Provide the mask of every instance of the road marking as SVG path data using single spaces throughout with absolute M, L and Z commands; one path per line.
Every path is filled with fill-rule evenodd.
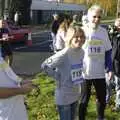
M 37 45 L 41 45 L 47 43 L 48 42 L 52 42 L 52 40 L 46 40 L 48 41 L 44 41 L 39 43 L 34 43 L 33 45 L 29 47 L 30 46 L 23 46 L 15 48 L 15 50 L 21 50 L 19 49 L 29 48 Z

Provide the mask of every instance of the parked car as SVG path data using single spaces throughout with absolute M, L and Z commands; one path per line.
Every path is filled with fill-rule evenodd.
M 11 39 L 10 37 L 10 42 L 18 42 L 22 41 L 26 43 L 26 42 L 28 39 L 28 35 L 30 31 L 30 29 L 28 28 L 17 26 L 15 25 L 11 22 L 9 22 L 5 21 L 5 26 L 8 28 L 9 32 L 9 33 L 12 37 Z

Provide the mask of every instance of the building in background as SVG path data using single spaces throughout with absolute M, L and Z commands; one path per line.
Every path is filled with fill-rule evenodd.
M 37 24 L 46 23 L 52 20 L 52 14 L 56 13 L 60 14 L 58 13 L 66 13 L 71 15 L 75 14 L 79 14 L 77 15 L 82 16 L 83 12 L 86 11 L 86 7 L 84 5 L 80 5 L 72 3 L 64 3 L 64 1 L 62 0 L 32 0 L 31 11 L 30 10 L 31 15 L 31 19 L 33 24 Z
M 66 13 L 71 15 L 76 14 L 80 15 L 81 17 L 82 13 L 86 10 L 86 7 L 83 5 L 75 4 L 74 2 L 77 0 L 32 0 L 31 8 L 30 10 L 31 22 L 34 24 L 48 23 L 49 22 L 52 20 L 52 15 L 55 13 Z M 10 6 L 12 1 L 14 0 L 0 0 L 0 17 L 4 17 L 4 19 L 7 19 L 9 16 L 9 10 L 11 6 Z

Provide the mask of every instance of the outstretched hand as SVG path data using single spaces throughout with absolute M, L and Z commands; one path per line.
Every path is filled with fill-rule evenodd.
M 23 95 L 24 94 L 28 93 L 34 89 L 37 88 L 37 84 L 36 86 L 32 81 L 28 80 L 25 80 L 21 82 L 21 87 Z

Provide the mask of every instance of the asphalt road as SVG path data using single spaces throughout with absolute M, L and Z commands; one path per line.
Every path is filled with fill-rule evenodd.
M 32 46 L 28 46 L 21 43 L 12 45 L 13 51 L 13 63 L 12 67 L 15 72 L 20 75 L 33 75 L 40 72 L 41 71 L 40 67 L 42 62 L 48 57 L 53 54 L 53 53 L 50 48 L 50 44 L 52 43 L 50 36 L 51 35 L 47 32 L 43 33 L 32 36 L 32 42 L 33 42 Z

